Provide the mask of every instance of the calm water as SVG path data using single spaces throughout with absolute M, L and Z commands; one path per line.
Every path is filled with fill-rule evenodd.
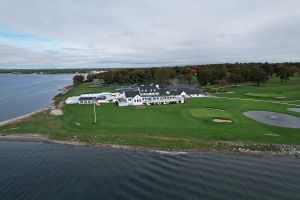
M 76 146 L 78 147 L 53 144 L 14 142 L 2 142 L 0 144 L 0 199 L 44 200 L 53 199 L 67 200 L 114 199 L 169 199 L 173 200 L 180 199 L 252 199 L 281 199 L 300 199 L 300 158 L 294 157 L 264 156 L 224 153 L 191 153 L 179 155 L 165 154 L 144 151 L 122 150 L 103 148 Z
M 52 99 L 55 95 L 59 93 L 58 89 L 71 84 L 73 75 L 34 75 L 36 74 L 27 75 L 1 74 L 0 75 L 0 122 L 9 119 L 26 114 L 30 113 L 49 105 Z

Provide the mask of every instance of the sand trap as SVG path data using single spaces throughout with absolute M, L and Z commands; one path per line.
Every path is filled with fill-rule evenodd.
M 216 118 L 212 120 L 213 122 L 220 123 L 232 123 L 232 120 L 226 119 L 220 119 Z
M 63 115 L 63 113 L 61 109 L 53 109 L 52 111 L 51 109 L 50 115 L 59 116 L 59 115 Z
M 279 99 L 283 99 L 287 98 L 282 96 L 278 96 L 273 98 Z
M 295 112 L 300 112 L 300 108 L 289 108 L 288 110 Z
M 283 127 L 288 128 L 300 128 L 300 118 L 298 117 L 286 114 L 273 112 L 265 111 L 249 111 L 242 114 L 254 120 L 267 124 L 275 126 Z
M 144 109 L 146 107 L 144 106 L 135 106 L 135 109 Z
M 281 135 L 276 134 L 273 134 L 269 133 L 271 134 L 263 134 L 267 136 L 279 137 Z
M 210 107 L 204 109 L 213 110 L 220 111 L 224 111 L 226 110 L 215 108 L 208 108 Z

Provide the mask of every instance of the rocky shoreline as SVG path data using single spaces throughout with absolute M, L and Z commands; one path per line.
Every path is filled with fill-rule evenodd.
M 111 148 L 131 150 L 141 150 L 154 152 L 166 154 L 182 154 L 194 152 L 217 152 L 238 153 L 258 155 L 268 155 L 291 156 L 300 156 L 300 145 L 270 144 L 250 144 L 240 143 L 218 142 L 212 144 L 210 148 L 204 148 L 182 149 L 166 149 L 153 147 L 133 146 L 128 145 L 108 144 L 94 143 L 90 143 L 75 141 L 68 141 L 52 140 L 45 136 L 37 134 L 0 134 L 0 141 L 6 141 L 29 142 L 38 142 L 58 144 L 66 145 L 71 146 L 89 146 L 107 148 Z

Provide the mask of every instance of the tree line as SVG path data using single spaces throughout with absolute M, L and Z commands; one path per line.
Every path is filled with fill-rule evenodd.
M 150 83 L 167 84 L 175 79 L 190 84 L 196 82 L 203 86 L 217 84 L 233 84 L 235 85 L 246 82 L 251 82 L 258 86 L 265 82 L 274 75 L 279 78 L 281 82 L 286 82 L 296 73 L 300 73 L 300 63 L 271 63 L 273 64 L 265 63 L 236 63 L 234 64 L 224 64 L 202 65 L 178 67 L 145 68 L 115 69 L 110 70 L 104 73 L 95 74 L 89 73 L 86 81 L 91 81 L 94 79 L 103 79 L 108 85 L 115 84 L 123 84 Z M 76 75 L 76 83 L 80 82 L 83 79 Z

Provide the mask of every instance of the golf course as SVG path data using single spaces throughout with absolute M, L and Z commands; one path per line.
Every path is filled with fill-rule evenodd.
M 252 144 L 287 144 L 296 145 L 300 144 L 300 128 L 285 128 L 266 124 L 246 117 L 243 113 L 247 111 L 270 111 L 300 117 L 299 113 L 287 109 L 300 107 L 300 76 L 295 76 L 286 83 L 280 83 L 279 79 L 273 78 L 267 83 L 259 87 L 248 84 L 237 86 L 226 87 L 226 92 L 216 94 L 212 97 L 186 99 L 185 104 L 178 104 L 147 106 L 141 108 L 131 107 L 119 107 L 115 104 L 102 104 L 96 108 L 97 118 L 97 124 L 93 123 L 94 118 L 93 105 L 65 105 L 61 107 L 64 115 L 50 115 L 50 109 L 33 115 L 25 119 L 0 127 L 0 135 L 19 134 L 39 134 L 54 140 L 72 141 L 93 144 L 113 144 L 145 147 L 189 149 L 206 147 L 218 141 L 235 142 L 240 142 Z M 87 83 L 72 87 L 68 93 L 55 97 L 55 105 L 57 106 L 67 98 L 84 93 L 114 91 L 110 88 L 89 88 Z

